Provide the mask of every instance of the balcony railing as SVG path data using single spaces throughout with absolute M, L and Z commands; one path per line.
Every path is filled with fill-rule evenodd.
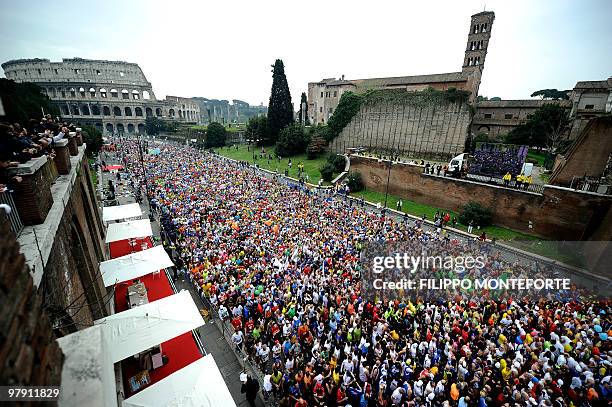
M 23 229 L 23 224 L 19 216 L 18 211 L 12 196 L 12 191 L 6 190 L 8 191 L 0 192 L 0 204 L 4 204 L 10 207 L 11 209 L 7 216 L 11 224 L 11 229 L 18 237 Z

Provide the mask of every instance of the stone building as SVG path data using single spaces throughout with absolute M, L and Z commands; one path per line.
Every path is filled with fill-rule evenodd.
M 471 91 L 471 101 L 475 101 L 480 84 L 495 14 L 490 11 L 487 11 L 472 15 L 462 67 L 460 72 L 411 76 L 346 80 L 343 75 L 340 79 L 330 78 L 308 83 L 308 114 L 313 124 L 326 123 L 339 103 L 341 95 L 346 91 L 359 92 L 364 92 L 371 89 L 401 89 L 409 91 L 419 91 L 430 87 L 440 90 L 454 89 Z
M 576 84 L 570 95 L 571 107 L 571 111 L 570 115 L 573 120 L 569 138 L 576 139 L 585 128 L 589 121 L 594 118 L 610 114 L 612 111 L 612 76 L 606 80 L 596 81 L 581 81 Z
M 42 90 L 58 107 L 63 118 L 84 125 L 93 125 L 105 133 L 144 133 L 146 117 L 153 117 L 185 123 L 199 124 L 200 120 L 199 104 L 189 98 L 169 97 L 164 101 L 156 98 L 151 84 L 137 64 L 119 61 L 93 60 L 74 58 L 64 59 L 60 62 L 51 62 L 47 59 L 24 59 L 8 61 L 2 64 L 6 78 L 19 82 L 32 82 L 40 86 Z
M 471 127 L 471 133 L 474 135 L 486 134 L 490 139 L 497 141 L 503 141 L 506 134 L 519 125 L 525 123 L 528 116 L 532 114 L 535 110 L 544 105 L 550 103 L 559 104 L 569 110 L 571 106 L 571 102 L 566 100 L 549 100 L 528 99 L 524 100 L 516 100 L 480 101 L 475 104 L 475 112 Z

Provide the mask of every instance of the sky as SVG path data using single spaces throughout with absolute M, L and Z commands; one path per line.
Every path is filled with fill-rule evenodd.
M 299 105 L 300 93 L 306 91 L 308 82 L 344 75 L 348 79 L 455 72 L 461 70 L 471 15 L 486 10 L 496 14 L 479 95 L 509 99 L 528 98 L 533 91 L 545 88 L 571 89 L 577 81 L 605 79 L 612 75 L 612 34 L 609 23 L 612 16 L 611 0 L 375 0 L 264 0 L 200 1 L 116 0 L 92 1 L 53 0 L 0 0 L 0 62 L 22 58 L 45 58 L 55 61 L 74 57 L 128 61 L 138 63 L 151 83 L 158 99 L 170 95 L 244 100 L 255 105 L 268 103 L 272 81 L 271 66 L 277 58 L 283 59 L 294 106 Z

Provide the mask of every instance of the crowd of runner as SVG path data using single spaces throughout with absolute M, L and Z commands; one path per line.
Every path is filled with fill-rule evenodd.
M 161 146 L 161 154 L 145 158 L 146 184 L 152 206 L 159 210 L 165 243 L 179 254 L 176 263 L 186 271 L 198 289 L 233 326 L 232 343 L 262 371 L 264 396 L 286 406 L 608 406 L 612 398 L 612 360 L 610 303 L 584 297 L 578 301 L 552 292 L 532 300 L 495 299 L 487 291 L 475 293 L 469 298 L 449 298 L 431 302 L 369 298 L 363 291 L 360 252 L 367 242 L 416 241 L 423 246 L 452 248 L 462 244 L 442 232 L 425 230 L 419 221 L 395 219 L 319 190 L 311 190 L 263 174 L 243 163 L 238 163 L 182 146 L 168 144 Z M 144 189 L 143 166 L 137 161 L 135 142 L 123 141 L 117 146 L 134 183 Z M 510 270 L 530 273 L 530 266 L 502 261 L 494 251 L 490 251 L 484 272 L 498 275 Z

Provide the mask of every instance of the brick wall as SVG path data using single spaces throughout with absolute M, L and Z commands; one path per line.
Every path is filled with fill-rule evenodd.
M 60 385 L 63 356 L 54 336 L 48 316 L 43 309 L 41 295 L 33 288 L 33 282 L 18 244 L 4 212 L 0 210 L 0 281 L 0 382 L 4 385 Z
M 420 203 L 455 211 L 460 211 L 463 205 L 470 201 L 478 202 L 493 210 L 495 224 L 557 240 L 583 240 L 593 236 L 605 236 L 601 228 L 606 224 L 605 220 L 612 204 L 612 197 L 573 191 L 565 188 L 553 187 L 546 187 L 541 195 L 454 179 L 424 175 L 422 167 L 403 164 L 394 164 L 391 170 L 389 193 Z M 361 157 L 351 157 L 351 171 L 361 172 L 366 188 L 385 193 L 388 171 L 388 163 Z M 529 221 L 532 221 L 533 229 L 529 229 Z
M 411 105 L 394 102 L 380 103 L 363 105 L 352 120 L 330 144 L 330 150 L 339 153 L 344 153 L 347 148 L 364 147 L 370 149 L 400 151 L 407 156 L 413 154 L 421 157 L 437 157 L 446 159 L 457 155 L 463 152 L 471 120 L 470 106 L 466 103 L 435 103 L 425 104 L 421 103 Z

